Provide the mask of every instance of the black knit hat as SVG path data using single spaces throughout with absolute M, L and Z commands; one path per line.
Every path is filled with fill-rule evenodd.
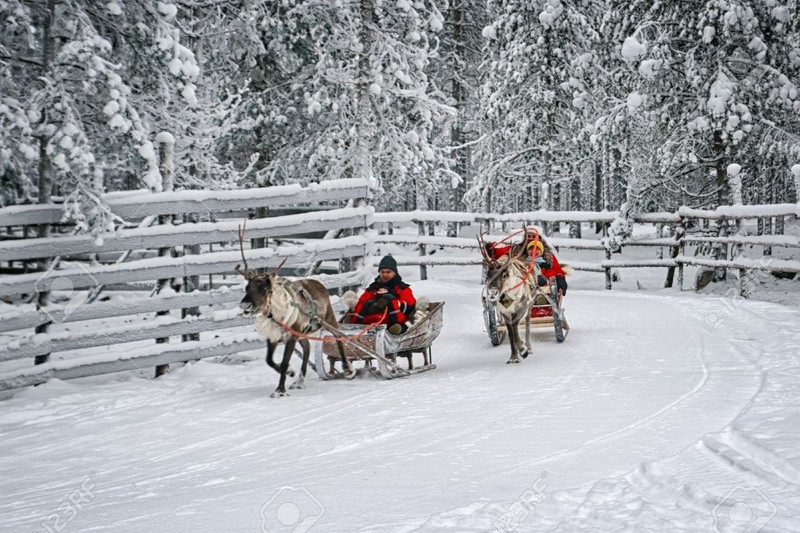
M 396 260 L 390 255 L 385 255 L 381 260 L 378 267 L 379 271 L 383 269 L 388 269 L 394 271 L 396 275 L 398 273 Z

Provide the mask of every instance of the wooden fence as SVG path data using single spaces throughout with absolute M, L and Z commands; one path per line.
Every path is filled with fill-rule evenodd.
M 734 269 L 738 271 L 740 283 L 745 283 L 747 271 L 756 270 L 789 273 L 800 273 L 800 261 L 772 258 L 772 247 L 800 249 L 800 240 L 797 236 L 775 235 L 741 235 L 745 221 L 755 221 L 758 229 L 775 228 L 782 231 L 785 223 L 800 217 L 800 203 L 753 206 L 724 206 L 714 210 L 680 209 L 675 213 L 650 213 L 634 215 L 629 219 L 633 225 L 655 225 L 658 236 L 668 232 L 668 237 L 633 239 L 623 243 L 623 247 L 648 247 L 660 250 L 651 259 L 614 259 L 607 239 L 609 227 L 620 215 L 616 212 L 553 212 L 541 211 L 496 215 L 481 213 L 432 212 L 403 212 L 375 213 L 374 222 L 386 230 L 375 239 L 376 244 L 398 244 L 416 248 L 416 255 L 396 257 L 403 265 L 419 265 L 421 279 L 427 279 L 429 265 L 475 265 L 481 262 L 475 239 L 450 237 L 454 226 L 470 225 L 489 235 L 486 239 L 500 238 L 509 232 L 531 224 L 540 225 L 549 236 L 558 224 L 591 223 L 600 227 L 599 236 L 593 239 L 560 237 L 549 237 L 548 241 L 559 250 L 593 250 L 599 255 L 596 262 L 572 261 L 567 254 L 562 257 L 576 270 L 605 273 L 605 288 L 611 290 L 615 269 L 654 267 L 667 269 L 665 286 L 673 286 L 673 274 L 677 269 L 678 285 L 683 290 L 685 266 L 691 265 L 715 269 Z M 418 236 L 392 235 L 392 227 L 404 223 L 415 223 L 418 228 Z M 464 255 L 432 256 L 427 253 L 434 247 L 466 250 Z M 740 250 L 749 244 L 763 247 L 762 257 L 754 258 L 743 257 Z M 740 284 L 740 293 L 745 294 L 745 286 Z M 664 257 L 663 250 L 669 250 L 668 256 Z
M 674 273 L 682 289 L 684 266 L 739 270 L 741 281 L 748 270 L 800 273 L 800 261 L 772 258 L 772 247 L 800 248 L 798 237 L 785 235 L 745 235 L 741 228 L 756 221 L 758 229 L 782 229 L 785 223 L 800 216 L 799 204 L 724 207 L 711 211 L 682 209 L 677 212 L 634 215 L 629 223 L 655 225 L 657 238 L 629 240 L 622 245 L 654 248 L 654 257 L 646 259 L 614 259 L 607 241 L 608 230 L 619 214 L 612 212 L 533 212 L 504 215 L 441 212 L 375 213 L 366 203 L 370 193 L 366 182 L 344 180 L 307 187 L 292 186 L 222 192 L 185 191 L 154 194 L 138 192 L 108 194 L 105 200 L 116 215 L 135 223 L 99 239 L 83 235 L 70 235 L 69 227 L 61 224 L 61 205 L 14 206 L 0 209 L 0 223 L 6 230 L 0 243 L 0 270 L 14 274 L 0 275 L 0 298 L 12 304 L 0 308 L 0 391 L 41 383 L 51 378 L 68 379 L 135 369 L 164 369 L 169 364 L 215 356 L 220 357 L 263 347 L 263 341 L 237 309 L 244 283 L 232 271 L 241 259 L 235 227 L 248 215 L 245 252 L 250 268 L 275 268 L 286 258 L 289 274 L 316 277 L 332 289 L 364 284 L 368 275 L 363 259 L 375 261 L 370 254 L 373 243 L 402 245 L 414 249 L 408 256 L 395 256 L 402 264 L 419 266 L 424 280 L 430 266 L 479 264 L 480 258 L 475 238 L 452 237 L 454 227 L 468 224 L 497 238 L 531 223 L 541 226 L 550 234 L 558 224 L 592 223 L 600 230 L 597 238 L 548 237 L 575 269 L 603 273 L 609 290 L 615 269 L 650 267 L 667 268 L 666 286 L 671 286 Z M 54 223 L 63 235 L 44 239 L 27 237 L 32 226 Z M 138 289 L 130 297 L 98 298 L 103 287 Z M 251 217 L 288 206 L 314 211 L 265 218 Z M 418 235 L 392 235 L 392 225 L 415 223 Z M 597 252 L 597 261 L 571 261 L 569 250 Z M 741 253 L 743 246 L 762 246 L 762 256 L 747 258 Z M 462 250 L 464 254 L 430 255 L 434 247 Z M 331 261 L 337 265 L 332 274 L 313 274 Z M 372 225 L 389 230 L 377 236 L 363 233 Z M 206 287 L 200 287 L 199 276 L 209 276 Z M 307 238 L 310 231 L 326 238 Z M 36 301 L 48 302 L 38 309 Z
M 0 309 L 0 391 L 41 383 L 51 378 L 68 379 L 155 366 L 159 375 L 171 363 L 228 355 L 264 346 L 249 320 L 238 312 L 244 282 L 233 270 L 242 260 L 236 231 L 242 216 L 283 206 L 317 205 L 315 212 L 251 219 L 246 226 L 245 254 L 250 269 L 275 269 L 286 259 L 281 273 L 315 277 L 331 289 L 363 285 L 366 278 L 364 263 L 370 243 L 363 231 L 372 224 L 373 208 L 366 204 L 371 191 L 363 180 L 339 180 L 308 187 L 290 186 L 218 192 L 188 191 L 158 193 L 113 193 L 105 199 L 115 214 L 128 221 L 140 221 L 137 227 L 126 227 L 99 237 L 70 235 L 66 226 L 62 236 L 27 238 L 26 226 L 61 223 L 62 207 L 58 205 L 17 206 L 0 209 L 0 224 L 12 238 L 0 241 L 0 262 L 6 272 L 23 272 L 0 276 L 0 298 L 11 304 Z M 101 302 L 102 287 L 135 287 L 139 292 Z M 227 281 L 216 289 L 209 279 L 208 290 L 200 290 L 200 275 Z M 335 263 L 334 274 L 316 273 L 326 263 Z M 313 231 L 325 238 L 304 238 Z M 111 327 L 103 319 L 119 317 Z M 217 330 L 226 330 L 225 335 L 215 336 Z M 36 301 L 45 301 L 48 305 L 36 306 Z

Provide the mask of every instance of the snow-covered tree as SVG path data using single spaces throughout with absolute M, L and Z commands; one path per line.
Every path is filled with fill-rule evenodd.
M 488 22 L 486 7 L 484 3 L 469 2 L 465 0 L 452 0 L 445 11 L 444 30 L 440 32 L 438 52 L 431 60 L 429 69 L 430 77 L 446 98 L 446 103 L 457 111 L 457 116 L 447 124 L 448 128 L 437 135 L 437 145 L 449 150 L 455 173 L 449 183 L 441 183 L 441 190 L 437 191 L 440 201 L 437 205 L 438 209 L 464 210 L 466 206 L 464 199 L 468 183 L 474 179 L 475 173 L 472 160 L 473 147 L 478 142 L 483 128 L 480 113 L 479 87 L 484 39 L 481 34 L 483 28 Z
M 455 114 L 430 85 L 426 72 L 444 18 L 434 2 L 383 2 L 379 0 L 364 0 L 326 4 L 308 0 L 261 5 L 260 24 L 248 34 L 250 45 L 243 55 L 249 70 L 260 75 L 253 77 L 240 119 L 240 129 L 229 136 L 227 147 L 233 148 L 233 139 L 246 139 L 252 151 L 261 157 L 255 177 L 259 184 L 298 183 L 345 177 L 374 178 L 382 189 L 381 204 L 426 205 L 432 193 L 429 183 L 449 174 L 449 155 L 434 144 L 432 136 L 435 126 Z M 239 153 L 240 164 L 250 154 Z
M 48 202 L 52 193 L 66 197 L 67 214 L 81 229 L 106 230 L 112 223 L 112 216 L 99 200 L 104 174 L 135 166 L 143 183 L 154 190 L 161 186 L 152 126 L 170 107 L 163 102 L 172 99 L 176 106 L 195 105 L 195 80 L 199 72 L 192 52 L 181 44 L 174 3 L 135 1 L 84 2 L 47 0 L 43 2 L 1 2 L 0 14 L 13 30 L 0 36 L 6 69 L 2 79 L 3 106 L 0 111 L 5 126 L 1 134 L 3 174 L 22 177 L 21 189 L 31 194 L 35 189 L 38 202 Z
M 635 24 L 623 43 L 621 51 L 626 61 L 637 67 L 641 82 L 632 94 L 641 100 L 641 123 L 659 132 L 662 141 L 654 145 L 653 159 L 660 163 L 659 175 L 662 183 L 684 188 L 690 194 L 694 205 L 726 205 L 732 201 L 727 172 L 728 164 L 742 164 L 748 176 L 766 176 L 776 164 L 786 171 L 787 156 L 798 151 L 797 127 L 800 104 L 797 84 L 800 77 L 800 44 L 798 40 L 797 3 L 772 0 L 710 0 L 689 4 L 637 2 L 625 7 L 626 12 L 635 14 Z
M 587 58 L 600 38 L 594 26 L 600 9 L 599 3 L 588 0 L 569 1 L 553 0 L 539 0 L 532 2 L 517 0 L 499 0 L 490 2 L 495 17 L 493 23 L 485 28 L 484 35 L 489 41 L 488 75 L 482 91 L 482 105 L 490 140 L 481 146 L 481 180 L 472 191 L 473 201 L 481 197 L 484 205 L 491 190 L 496 202 L 522 209 L 553 208 L 554 194 L 543 194 L 559 190 L 561 182 L 568 183 L 575 175 L 574 155 L 585 120 L 583 108 L 589 96 L 583 80 L 576 73 L 586 66 Z

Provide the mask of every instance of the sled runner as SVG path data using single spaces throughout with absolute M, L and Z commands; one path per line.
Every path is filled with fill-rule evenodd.
M 406 332 L 398 335 L 391 335 L 386 329 L 386 325 L 376 325 L 361 336 L 366 326 L 362 324 L 339 324 L 340 332 L 349 339 L 344 342 L 345 354 L 349 362 L 362 361 L 367 369 L 379 372 L 381 377 L 388 379 L 406 376 L 435 369 L 436 365 L 432 361 L 432 344 L 439 334 L 443 325 L 443 310 L 444 302 L 430 302 L 423 318 L 412 324 Z M 319 343 L 314 347 L 315 369 L 321 379 L 327 380 L 342 377 L 341 372 L 336 369 L 335 365 L 340 359 L 335 343 L 326 341 Z M 422 366 L 413 366 L 413 354 L 420 354 L 424 357 Z M 409 368 L 403 369 L 397 363 L 397 357 L 407 358 Z

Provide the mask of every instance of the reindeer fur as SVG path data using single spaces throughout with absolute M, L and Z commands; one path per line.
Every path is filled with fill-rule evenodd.
M 286 376 L 290 374 L 289 365 L 296 342 L 301 344 L 303 355 L 302 367 L 297 382 L 290 388 L 302 388 L 310 354 L 310 345 L 308 340 L 300 335 L 311 335 L 319 331 L 324 327 L 328 329 L 336 327 L 336 319 L 327 290 L 322 283 L 315 280 L 305 280 L 293 281 L 278 276 L 273 272 L 268 274 L 254 275 L 247 275 L 246 293 L 240 304 L 244 314 L 255 316 L 255 327 L 267 340 L 267 365 L 280 373 L 279 384 L 272 397 L 287 395 L 285 386 Z M 353 378 L 355 374 L 345 356 L 342 341 L 336 340 L 340 353 L 346 378 Z M 285 344 L 284 354 L 280 365 L 274 364 L 273 355 L 276 347 L 281 342 Z
M 511 356 L 506 363 L 521 363 L 520 357 L 525 359 L 530 351 L 530 306 L 538 289 L 536 281 L 538 277 L 539 271 L 535 264 L 524 261 L 526 250 L 521 246 L 496 260 L 489 254 L 482 234 L 478 234 L 478 241 L 487 275 L 484 293 L 494 304 L 497 311 L 505 324 L 511 347 Z M 523 344 L 518 329 L 518 324 L 524 317 L 526 321 L 526 338 Z M 532 270 L 528 273 L 528 264 Z

